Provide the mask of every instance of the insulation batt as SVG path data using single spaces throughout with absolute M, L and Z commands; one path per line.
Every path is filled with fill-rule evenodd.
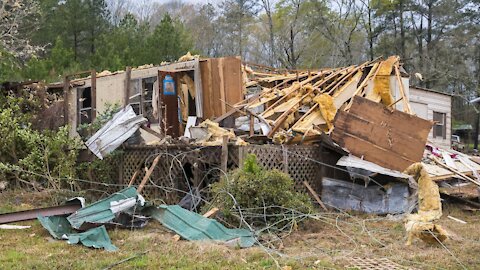
M 335 108 L 333 97 L 325 93 L 314 98 L 314 101 L 319 104 L 319 107 L 322 115 L 326 122 L 329 129 L 333 128 L 333 123 L 337 110 L 336 106 Z
M 405 226 L 408 237 L 406 245 L 411 245 L 414 237 L 417 237 L 428 243 L 435 243 L 446 240 L 448 236 L 447 232 L 439 225 L 432 222 L 439 219 L 442 215 L 442 205 L 441 205 L 439 189 L 436 183 L 432 181 L 426 170 L 421 163 L 414 163 L 407 168 L 404 173 L 412 176 L 418 182 L 418 201 L 419 209 L 417 214 L 412 214 L 407 216 Z

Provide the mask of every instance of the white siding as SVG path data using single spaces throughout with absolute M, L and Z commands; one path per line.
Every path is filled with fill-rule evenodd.
M 426 90 L 415 88 L 410 88 L 410 97 L 409 97 L 412 109 L 418 116 L 433 121 L 433 111 L 447 114 L 446 115 L 446 139 L 440 138 L 442 137 L 433 138 L 433 130 L 430 131 L 429 138 L 430 141 L 435 144 L 442 147 L 449 148 L 451 147 L 451 96 Z M 425 105 L 427 109 L 427 111 L 425 115 Z
M 106 104 L 113 104 L 117 103 L 122 105 L 125 93 L 125 86 L 126 72 L 117 72 L 119 73 L 96 77 L 96 111 L 97 115 L 103 112 L 106 108 Z M 69 114 L 70 134 L 74 136 L 78 134 L 76 130 L 78 118 L 77 103 L 79 97 L 77 96 L 79 88 L 91 87 L 91 78 L 85 78 L 74 81 L 82 85 L 77 88 L 71 88 L 69 95 Z M 158 74 L 159 67 L 150 67 L 152 68 L 136 69 L 131 70 L 131 80 L 142 78 L 156 77 Z M 144 136 L 150 139 L 150 134 Z

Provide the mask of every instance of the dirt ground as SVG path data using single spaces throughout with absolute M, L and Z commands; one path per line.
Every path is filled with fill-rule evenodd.
M 109 229 L 110 239 L 120 250 L 115 252 L 92 249 L 77 245 L 70 245 L 65 242 L 52 239 L 46 230 L 42 228 L 38 221 L 28 221 L 16 223 L 20 225 L 31 225 L 31 229 L 19 230 L 0 230 L 0 269 L 103 269 L 126 259 L 131 259 L 114 266 L 113 269 L 276 269 L 277 265 L 284 269 L 356 269 L 352 263 L 353 258 L 377 260 L 385 259 L 409 269 L 480 269 L 480 213 L 462 211 L 457 205 L 444 203 L 444 214 L 439 222 L 452 236 L 442 245 L 430 245 L 415 239 L 413 246 L 405 246 L 406 238 L 402 220 L 394 217 L 332 212 L 322 214 L 318 220 L 311 219 L 301 225 L 273 249 L 266 249 L 258 246 L 246 249 L 237 249 L 210 242 L 191 242 L 182 240 L 175 242 L 172 238 L 173 234 L 153 220 L 142 230 Z M 49 205 L 60 202 L 71 194 L 18 192 L 0 193 L 0 213 Z M 448 218 L 448 215 L 464 220 L 468 224 L 463 224 Z

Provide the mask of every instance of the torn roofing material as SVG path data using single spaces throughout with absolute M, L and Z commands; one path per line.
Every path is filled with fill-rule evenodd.
M 401 172 L 385 168 L 376 164 L 359 158 L 352 155 L 344 156 L 339 159 L 336 164 L 337 165 L 346 167 L 355 168 L 366 170 L 373 173 L 377 173 L 403 179 L 408 179 L 409 176 Z
M 117 247 L 112 244 L 105 227 L 106 226 L 102 226 L 90 229 L 87 231 L 80 233 L 76 233 L 68 235 L 68 244 L 76 244 L 80 243 L 88 247 L 99 248 L 103 248 L 108 251 L 116 251 Z
M 97 157 L 101 159 L 109 153 L 113 151 L 135 133 L 143 123 L 147 122 L 147 119 L 142 116 L 137 116 L 130 104 L 128 106 L 122 109 L 114 115 L 112 119 L 109 121 L 88 140 L 85 144 Z
M 68 239 L 67 235 L 75 232 L 66 218 L 67 217 L 60 216 L 56 216 L 46 217 L 39 215 L 38 218 L 39 221 L 44 228 L 49 231 L 50 235 L 54 238 L 60 240 L 64 239 L 62 240 Z
M 100 224 L 109 222 L 115 218 L 115 213 L 117 213 L 126 210 L 135 206 L 138 201 L 143 204 L 143 198 L 139 195 L 134 187 L 129 187 L 111 195 L 107 198 L 96 202 L 84 208 L 80 209 L 66 218 L 69 221 L 73 228 L 78 229 L 85 229 Z
M 206 218 L 196 213 L 187 210 L 177 205 L 162 205 L 157 208 L 150 209 L 152 217 L 159 221 L 166 227 L 172 230 L 182 237 L 188 240 L 211 240 L 220 241 L 228 243 L 235 243 L 241 247 L 250 247 L 254 245 L 256 241 L 252 232 L 245 229 L 228 229 L 217 221 L 213 219 Z
M 66 218 L 62 216 L 58 216 L 46 217 L 38 216 L 38 219 L 43 227 L 48 230 L 51 236 L 56 239 L 61 240 L 68 240 L 68 244 L 76 244 L 80 243 L 87 247 L 102 248 L 108 251 L 114 251 L 118 249 L 112 244 L 107 232 L 105 226 L 96 227 L 91 229 L 84 232 L 78 233 L 71 227 L 71 225 Z
M 329 206 L 345 210 L 351 210 L 377 214 L 392 214 L 407 213 L 414 203 L 413 197 L 411 198 L 408 185 L 403 183 L 392 183 L 384 186 L 374 185 L 365 187 L 365 186 L 346 181 L 328 178 L 322 178 L 322 199 L 325 204 Z

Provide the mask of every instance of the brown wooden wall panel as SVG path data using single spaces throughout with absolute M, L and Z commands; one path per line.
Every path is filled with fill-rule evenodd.
M 220 116 L 230 110 L 230 109 L 223 100 L 232 105 L 244 99 L 243 90 L 241 66 L 241 60 L 236 57 L 225 57 L 223 58 L 211 58 L 200 61 L 200 65 L 202 82 L 204 116 L 204 119 L 211 119 Z
M 422 157 L 429 132 L 432 126 L 432 122 L 395 110 L 388 109 L 383 105 L 361 97 L 355 97 L 349 112 L 338 112 L 335 118 L 334 123 L 335 128 L 331 138 L 340 145 L 346 148 L 354 155 L 365 159 L 387 168 L 402 171 L 408 167 L 412 163 L 420 161 Z
M 241 66 L 241 60 L 236 57 L 228 57 L 223 59 L 224 63 L 223 64 L 224 71 L 225 93 L 226 102 L 232 105 L 239 102 L 244 99 L 243 86 Z M 227 106 L 226 110 L 228 111 L 231 109 Z

